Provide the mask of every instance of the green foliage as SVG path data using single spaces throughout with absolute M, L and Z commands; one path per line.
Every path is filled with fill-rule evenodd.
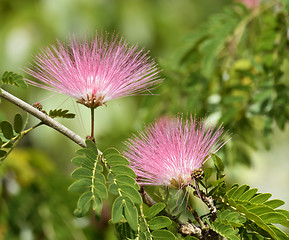
M 5 138 L 10 140 L 11 139 L 14 137 L 14 134 L 12 125 L 7 121 L 2 121 L 0 124 L 2 134 L 3 134 Z
M 14 129 L 16 133 L 20 133 L 23 129 L 24 125 L 23 122 L 23 118 L 21 114 L 16 114 L 14 118 Z
M 55 109 L 54 110 L 50 110 L 48 114 L 48 116 L 50 116 L 52 118 L 75 118 L 75 114 L 71 113 L 67 113 L 69 112 L 69 110 Z
M 239 213 L 246 217 L 246 219 L 256 225 L 266 233 L 261 232 L 261 230 L 258 234 L 266 236 L 268 235 L 272 237 L 272 239 L 286 239 L 286 234 L 272 224 L 280 224 L 285 227 L 289 228 L 289 212 L 285 210 L 275 209 L 278 207 L 283 205 L 285 203 L 282 201 L 277 199 L 273 200 L 268 200 L 271 196 L 271 194 L 265 193 L 266 194 L 257 193 L 257 189 L 251 189 L 246 185 L 239 186 L 235 184 L 225 195 L 226 202 L 229 206 L 234 208 Z M 250 225 L 247 225 L 247 229 L 250 230 Z
M 209 224 L 212 229 L 220 235 L 228 239 L 234 240 L 239 239 L 238 234 L 239 232 L 238 227 L 242 227 L 245 222 L 246 222 L 246 218 L 239 214 L 238 212 L 227 209 L 225 211 L 221 212 L 218 213 L 218 217 L 217 218 L 214 222 L 210 223 Z
M 153 231 L 152 234 L 154 240 L 175 240 L 175 237 L 170 231 L 166 230 L 155 230 L 157 231 Z
M 172 223 L 172 222 L 168 217 L 164 216 L 156 216 L 158 217 L 153 217 L 152 219 L 148 221 L 149 228 L 152 230 L 156 230 L 170 226 Z
M 132 230 L 136 231 L 138 227 L 138 209 L 140 204 L 142 204 L 142 199 L 138 191 L 139 187 L 134 179 L 136 176 L 133 170 L 127 166 L 129 164 L 128 160 L 123 157 L 117 150 L 113 149 L 107 149 L 103 154 L 103 161 L 105 165 L 108 169 L 108 175 L 107 177 L 109 185 L 108 189 L 111 194 L 118 196 L 113 204 L 112 217 L 113 222 L 116 223 L 120 222 L 122 218 L 121 215 L 125 218 Z
M 241 239 L 237 236 L 238 234 L 238 230 L 233 228 L 230 224 L 227 224 L 220 221 L 216 221 L 211 224 L 210 225 L 211 228 L 220 235 L 225 238 L 231 240 L 236 240 Z
M 147 219 L 150 219 L 154 217 L 155 216 L 164 209 L 166 205 L 164 203 L 158 202 L 160 203 L 157 203 L 149 208 L 145 211 L 144 212 L 145 215 Z
M 73 192 L 81 192 L 82 194 L 79 199 L 77 204 L 77 208 L 74 212 L 76 216 L 81 217 L 87 214 L 91 206 L 96 215 L 99 217 L 102 209 L 102 200 L 107 198 L 108 194 L 106 186 L 106 180 L 103 174 L 103 169 L 101 165 L 101 157 L 98 153 L 98 151 L 94 144 L 90 140 L 86 140 L 87 148 L 76 152 L 80 155 L 71 160 L 75 164 L 79 166 L 72 174 L 73 178 L 77 179 L 74 183 L 70 185 L 69 190 Z
M 27 85 L 23 78 L 23 76 L 12 72 L 5 71 L 2 76 L 1 79 L 0 84 L 0 88 L 2 84 L 7 84 L 14 85 L 21 88 L 27 88 Z
M 14 123 L 12 124 L 8 121 L 4 121 L 0 122 L 0 131 L 1 129 L 0 136 L 0 165 L 13 149 L 21 139 L 27 132 L 23 131 L 26 125 L 26 122 L 23 122 L 23 118 L 21 114 L 17 113 L 14 117 Z

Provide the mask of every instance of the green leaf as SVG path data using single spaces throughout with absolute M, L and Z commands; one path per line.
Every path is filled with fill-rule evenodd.
M 4 157 L 5 155 L 6 157 L 7 152 L 3 150 L 0 150 L 0 158 Z
M 273 200 L 266 201 L 264 204 L 274 209 L 279 207 L 285 204 L 285 202 L 281 200 L 277 199 L 273 199 Z
M 226 194 L 228 198 L 231 198 L 232 194 L 237 190 L 238 186 L 232 186 L 228 192 Z
M 78 166 L 84 167 L 92 170 L 93 168 L 94 170 L 94 165 L 95 161 L 90 158 L 79 156 L 74 157 L 71 161 L 74 164 Z
M 92 176 L 90 177 L 94 179 L 92 179 L 95 183 L 96 184 L 100 183 L 104 185 L 106 184 L 105 176 L 101 173 L 97 172 Z
M 282 209 L 277 209 L 274 211 L 282 214 L 286 216 L 288 220 L 289 218 L 289 211 Z
M 111 156 L 114 155 L 119 155 L 120 153 L 117 149 L 113 148 L 110 148 L 106 150 L 103 152 L 104 159 L 105 157 L 106 159 Z
M 67 113 L 70 111 L 69 110 L 55 109 L 54 110 L 50 110 L 48 114 L 49 117 L 54 118 L 75 118 L 75 114 L 71 113 Z
M 151 230 L 156 230 L 170 226 L 172 223 L 172 222 L 168 217 L 164 216 L 158 216 L 156 217 L 155 217 L 148 221 L 149 226 Z
M 123 208 L 123 200 L 124 200 L 120 195 L 114 202 L 112 208 L 112 219 L 113 223 L 117 223 L 120 222 L 121 216 L 122 218 Z
M 156 240 L 174 240 L 177 238 L 174 235 L 174 234 L 167 230 L 156 230 L 152 232 L 153 239 Z
M 10 139 L 13 138 L 14 135 L 12 125 L 7 121 L 2 121 L 0 124 L 1 130 L 3 134 L 6 139 Z
M 136 189 L 137 190 L 141 189 L 140 188 L 135 179 L 129 176 L 125 175 L 116 175 L 115 178 L 115 182 L 116 180 L 117 184 L 122 185 L 128 185 Z
M 187 236 L 183 239 L 186 240 L 199 240 L 199 239 L 193 236 Z
M 151 240 L 152 238 L 151 239 L 151 234 L 148 232 L 140 232 L 139 235 L 139 240 Z
M 107 158 L 106 159 L 107 163 L 109 166 L 122 165 L 129 165 L 129 161 L 124 157 L 120 155 L 111 155 Z
M 122 165 L 115 165 L 110 168 L 110 169 L 113 174 L 118 175 L 127 175 L 133 178 L 136 178 L 136 174 L 134 172 L 130 167 Z
M 230 198 L 235 199 L 233 200 L 238 200 L 241 195 L 247 190 L 249 189 L 249 186 L 247 185 L 243 185 L 240 187 L 232 194 Z
M 283 215 L 279 213 L 275 212 L 269 212 L 259 215 L 262 220 L 267 224 L 276 223 L 282 224 L 283 226 L 284 222 L 286 225 L 287 218 Z
M 204 177 L 207 181 L 209 179 L 213 172 L 213 169 L 211 168 L 205 168 L 203 169 L 204 173 Z
M 236 207 L 237 210 L 242 213 L 245 214 L 246 218 L 247 218 L 255 223 L 261 228 L 269 233 L 273 239 L 278 239 L 276 235 L 268 225 L 262 221 L 262 219 L 257 215 L 248 211 L 245 207 L 239 204 Z
M 92 200 L 91 198 L 92 204 L 92 208 L 95 212 L 96 215 L 99 216 L 101 215 L 102 207 L 102 201 L 99 195 L 98 195 L 95 191 L 93 196 L 92 194 Z
M 3 75 L 2 76 L 1 80 L 4 84 L 8 84 L 15 85 L 21 88 L 26 88 L 28 87 L 25 81 L 23 80 L 23 76 L 12 72 L 5 71 Z
M 230 224 L 223 223 L 223 222 L 216 221 L 210 224 L 210 225 L 212 229 L 220 235 L 226 238 L 226 239 L 233 240 L 237 240 L 241 239 L 236 235 L 238 234 L 238 230 L 233 228 Z
M 14 118 L 14 129 L 16 133 L 20 133 L 22 131 L 23 127 L 23 119 L 21 114 L 17 113 Z
M 136 232 L 132 230 L 131 226 L 126 222 L 119 222 L 121 223 L 116 223 L 115 226 L 116 230 L 118 234 L 118 239 L 123 240 L 127 240 L 132 239 L 136 240 Z
M 127 197 L 133 202 L 137 204 L 141 204 L 142 203 L 142 199 L 139 193 L 136 189 L 126 185 L 120 185 L 119 187 L 123 196 L 123 197 Z
M 138 213 L 137 209 L 133 203 L 132 203 L 130 199 L 125 198 L 123 203 L 124 211 L 124 215 L 131 228 L 135 231 L 137 230 L 138 226 Z
M 95 144 L 95 142 L 94 144 L 91 140 L 88 139 L 86 140 L 85 141 L 86 144 L 88 148 L 89 149 L 95 154 L 96 157 L 99 153 L 98 150 Z
M 78 210 L 74 212 L 77 213 L 77 217 L 82 217 L 87 214 L 90 208 L 91 204 L 92 197 L 92 193 L 90 191 L 82 194 L 79 199 L 77 205 Z
M 269 225 L 270 229 L 274 232 L 277 237 L 276 239 L 279 240 L 284 240 L 282 239 L 286 240 L 289 239 L 289 234 L 287 233 L 285 233 L 279 229 L 275 226 L 273 225 Z
M 164 209 L 166 205 L 165 204 L 160 202 L 161 203 L 157 203 L 152 206 L 144 212 L 144 213 L 146 217 L 147 218 L 149 219 L 155 216 Z
M 118 191 L 119 189 L 118 185 L 114 184 L 116 183 L 111 183 L 113 184 L 109 185 L 108 191 L 112 194 L 114 195 L 118 195 Z
M 91 159 L 92 161 L 93 159 L 93 162 L 97 159 L 98 155 L 99 154 L 94 153 L 91 149 L 85 148 L 83 148 L 78 150 L 75 152 L 79 155 L 85 155 L 86 157 Z
M 254 189 L 250 189 L 245 192 L 244 193 L 242 196 L 240 196 L 239 200 L 242 201 L 248 201 L 256 194 L 258 190 L 257 188 L 252 188 Z
M 75 169 L 72 173 L 72 177 L 75 179 L 90 178 L 91 178 L 92 171 L 90 169 L 81 167 L 82 168 L 79 168 Z
M 94 185 L 94 189 L 102 199 L 107 199 L 108 195 L 107 189 L 105 185 L 103 183 L 99 182 L 95 182 Z
M 212 153 L 212 158 L 215 165 L 218 171 L 222 172 L 223 170 L 224 172 L 224 165 L 222 161 L 217 155 L 213 154 Z
M 71 184 L 68 190 L 74 192 L 85 192 L 90 191 L 91 185 L 91 180 L 89 179 L 81 179 Z
M 91 191 L 90 191 L 82 194 L 78 201 L 77 205 L 77 209 L 74 212 L 74 214 L 78 217 L 82 217 L 87 214 L 92 204 L 93 208 L 93 209 L 98 217 L 101 213 L 102 207 L 102 202 L 99 196 L 96 194 L 93 195 Z
M 220 213 L 219 211 L 218 216 L 218 217 L 217 221 L 225 223 L 225 224 L 230 223 L 230 225 L 234 226 L 235 227 L 240 227 L 246 222 L 246 218 L 241 215 L 240 213 L 226 209 L 226 210 Z
M 260 194 L 256 196 L 255 196 L 249 201 L 252 203 L 258 204 L 263 203 L 267 200 L 273 195 L 269 193 L 264 193 L 266 194 Z

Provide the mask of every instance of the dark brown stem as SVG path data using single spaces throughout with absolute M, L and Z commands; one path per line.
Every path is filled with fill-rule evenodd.
M 187 208 L 193 215 L 195 219 L 199 224 L 201 228 L 202 229 L 206 228 L 205 227 L 205 224 L 204 223 L 201 219 L 198 214 L 192 207 L 188 206 L 187 207 Z
M 210 212 L 211 216 L 210 215 L 210 220 L 213 222 L 217 217 L 217 209 L 214 204 L 214 198 L 213 200 L 212 196 L 207 196 L 201 189 L 200 191 L 199 185 L 197 181 L 195 181 L 195 185 L 191 185 L 192 188 L 195 189 L 194 195 L 200 198 L 207 206 Z
M 152 199 L 150 195 L 146 192 L 143 186 L 141 186 L 139 191 L 141 196 L 142 196 L 143 202 L 150 207 L 156 204 L 157 202 Z

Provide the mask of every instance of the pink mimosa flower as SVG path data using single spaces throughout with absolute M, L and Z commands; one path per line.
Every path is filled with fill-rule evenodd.
M 80 103 L 90 108 L 95 108 L 104 104 L 108 101 L 114 99 L 138 94 L 152 89 L 161 81 L 158 77 L 159 70 L 155 63 L 144 50 L 138 50 L 137 46 L 128 47 L 126 41 L 122 39 L 118 40 L 117 36 L 113 36 L 108 41 L 108 34 L 104 36 L 96 36 L 91 42 L 86 39 L 82 39 L 82 41 L 77 41 L 74 36 L 67 44 L 58 41 L 56 46 L 48 47 L 37 54 L 34 59 L 34 66 L 26 68 L 26 72 L 40 81 L 39 82 L 28 80 L 30 84 L 46 89 L 65 94 L 74 98 Z
M 252 9 L 258 7 L 260 3 L 260 0 L 237 0 L 235 1 L 240 2 L 244 4 L 247 8 Z
M 127 147 L 124 154 L 130 162 L 132 168 L 138 177 L 139 184 L 172 186 L 178 188 L 188 185 L 193 178 L 192 174 L 194 170 L 199 170 L 211 155 L 215 153 L 229 140 L 224 138 L 222 125 L 215 129 L 215 126 L 210 126 L 204 123 L 204 121 L 199 121 L 191 116 L 183 121 L 182 116 L 175 118 L 162 118 L 158 121 L 146 127 L 143 132 L 139 132 L 139 136 L 135 135 L 125 143 Z

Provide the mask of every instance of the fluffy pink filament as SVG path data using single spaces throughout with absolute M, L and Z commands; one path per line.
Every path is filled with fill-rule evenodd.
M 248 8 L 251 9 L 258 7 L 260 3 L 260 0 L 235 0 L 242 3 Z
M 216 153 L 229 139 L 225 140 L 222 125 L 215 129 L 215 126 L 210 126 L 204 123 L 204 121 L 199 121 L 191 116 L 183 121 L 182 116 L 173 119 L 167 118 L 163 118 L 156 122 L 146 127 L 143 132 L 139 132 L 139 136 L 135 135 L 126 142 L 127 149 L 125 150 L 124 154 L 128 159 L 132 168 L 136 173 L 140 184 L 157 185 L 172 185 L 176 186 L 176 182 L 180 186 L 188 185 L 192 179 L 191 175 L 192 171 L 202 167 L 205 161 L 209 158 L 211 154 Z
M 117 40 L 117 36 L 112 36 L 109 42 L 107 33 L 104 37 L 96 34 L 94 38 L 91 42 L 86 39 L 78 41 L 74 37 L 68 41 L 67 45 L 58 41 L 56 46 L 50 46 L 40 52 L 35 56 L 33 66 L 25 69 L 27 73 L 40 81 L 27 80 L 31 84 L 46 89 L 62 93 L 77 99 L 80 103 L 93 108 L 104 104 L 108 101 L 114 99 L 133 95 L 150 90 L 161 81 L 158 77 L 159 70 L 155 63 L 144 50 L 138 50 L 136 45 L 129 47 L 124 39 Z

